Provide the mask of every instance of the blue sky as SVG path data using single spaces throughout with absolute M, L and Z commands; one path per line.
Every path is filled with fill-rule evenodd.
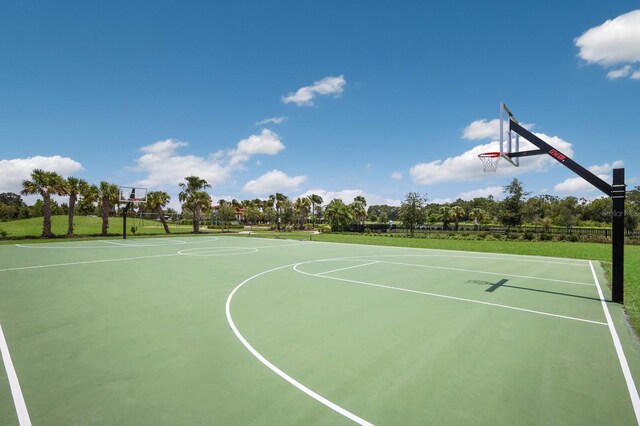
M 351 1 L 192 2 L 148 1 L 122 2 L 5 2 L 0 8 L 0 192 L 19 192 L 21 183 L 35 166 L 86 179 L 166 191 L 174 197 L 172 206 L 177 207 L 178 182 L 193 173 L 210 181 L 212 198 L 250 199 L 281 191 L 293 198 L 312 192 L 350 202 L 355 195 L 364 195 L 371 204 L 398 204 L 410 190 L 427 195 L 432 202 L 501 194 L 501 187 L 517 176 L 533 194 L 599 196 L 571 172 L 547 157 L 524 158 L 519 169 L 502 162 L 496 174 L 483 173 L 476 153 L 495 148 L 495 122 L 501 101 L 507 104 L 519 120 L 587 168 L 606 178 L 614 167 L 625 166 L 628 186 L 639 185 L 638 124 L 640 109 L 640 10 L 636 1 L 597 2 L 571 1 L 510 2 L 498 1 L 414 2 Z

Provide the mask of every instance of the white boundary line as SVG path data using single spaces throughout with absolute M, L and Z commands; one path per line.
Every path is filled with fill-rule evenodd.
M 107 240 L 73 241 L 62 241 L 55 243 L 14 244 L 15 247 L 34 249 L 51 249 L 55 250 L 70 249 L 95 249 L 116 248 L 129 247 L 127 248 L 146 247 L 170 247 L 175 245 L 192 244 L 200 244 L 205 242 L 218 241 L 219 237 L 208 237 L 200 241 L 193 241 L 175 240 L 178 242 L 171 242 L 172 237 L 165 237 L 161 238 L 151 238 L 136 240 L 132 243 L 123 243 Z M 109 245 L 92 246 L 83 244 L 93 242 L 109 244 Z M 160 244 L 148 244 L 145 242 L 163 242 Z
M 227 320 L 235 335 L 246 348 L 263 364 L 279 376 L 298 389 L 312 398 L 345 417 L 361 425 L 369 426 L 373 426 L 373 424 L 361 418 L 320 395 L 296 380 L 270 362 L 262 355 L 245 339 L 236 326 L 233 320 L 230 307 L 232 299 L 236 292 L 246 283 L 262 275 L 278 270 L 295 266 L 295 264 L 290 264 L 261 272 L 248 278 L 235 287 L 228 297 L 226 303 L 226 314 Z
M 59 267 L 89 264 L 136 260 L 176 256 L 186 256 L 182 251 L 176 253 L 142 256 L 129 257 L 125 258 L 105 259 L 64 263 L 15 267 L 0 269 L 0 273 L 2 272 L 26 270 L 54 267 Z M 245 250 L 252 250 L 259 251 L 260 249 L 271 248 L 277 248 L 294 246 L 307 245 L 311 243 L 304 243 L 281 245 L 276 245 L 257 247 L 247 247 L 227 248 L 228 250 L 232 249 Z M 237 255 L 245 254 L 244 252 Z M 210 249 L 214 249 L 217 247 L 213 247 Z M 245 253 L 250 255 L 253 251 L 250 253 Z
M 389 255 L 382 255 L 389 257 L 443 257 L 455 259 L 484 259 L 494 261 L 498 261 L 502 260 L 506 261 L 529 262 L 552 264 L 567 266 L 574 266 L 588 268 L 588 263 L 571 263 L 541 260 L 537 258 L 528 259 L 524 258 L 504 257 L 497 257 L 503 255 L 498 253 L 494 256 L 481 256 L 459 255 L 457 256 L 449 253 L 456 253 L 459 251 L 449 250 L 445 250 L 446 254 L 411 254 Z M 521 255 L 517 255 L 524 257 L 531 257 L 533 256 Z M 423 249 L 427 251 L 432 249 Z M 461 252 L 464 253 L 471 253 L 469 252 Z M 490 252 L 485 254 L 491 254 Z
M 0 269 L 0 273 L 1 272 L 24 270 L 36 269 L 54 267 L 58 267 L 78 265 L 86 264 L 103 263 L 144 259 L 161 258 L 161 257 L 180 256 L 176 253 L 172 253 L 170 254 L 153 255 L 145 256 L 140 256 L 124 258 L 107 259 L 103 259 L 87 261 L 74 262 L 54 264 L 39 265 L 20 267 L 14 267 L 10 268 Z
M 556 257 L 549 256 L 529 255 L 498 253 L 461 250 L 424 248 L 416 247 L 409 247 L 391 246 L 368 244 L 358 244 L 334 242 L 314 241 L 312 243 L 319 244 L 349 246 L 390 249 L 397 249 L 413 250 L 449 253 L 471 254 L 474 255 L 483 254 L 486 256 L 450 256 L 453 257 L 470 258 L 474 257 L 479 258 L 495 259 L 530 261 L 545 263 L 559 264 L 571 266 L 588 266 L 587 261 L 583 259 Z M 570 263 L 547 260 L 545 259 L 553 259 L 570 261 Z
M 178 240 L 164 239 L 162 240 L 155 241 L 155 244 L 149 244 L 143 240 L 126 240 L 131 242 L 124 243 L 120 241 L 104 240 L 98 240 L 102 243 L 114 245 L 120 247 L 169 247 L 175 245 L 183 245 L 188 243 L 183 240 Z
M 466 269 L 460 268 L 447 267 L 428 265 L 422 265 L 399 262 L 381 261 L 379 262 L 397 265 L 411 266 L 423 268 L 438 269 L 465 272 L 478 273 L 483 274 L 505 276 L 528 279 L 548 281 L 581 285 L 589 286 L 593 286 L 593 283 L 588 283 L 564 280 L 529 276 L 520 275 L 496 272 L 492 272 Z
M 634 411 L 637 423 L 640 425 L 640 398 L 626 358 L 623 350 L 622 345 L 609 312 L 608 307 L 601 289 L 595 270 L 591 261 L 589 261 L 590 268 L 599 294 L 601 303 L 607 323 L 619 361 L 625 380 Z
M 235 256 L 239 255 L 256 253 L 259 252 L 259 248 L 245 247 L 247 248 L 231 247 L 203 247 L 201 248 L 195 248 L 180 250 L 177 254 L 185 256 L 208 257 Z
M 361 267 L 369 266 L 375 264 L 380 263 L 380 261 L 375 261 L 367 263 L 366 263 L 353 266 L 336 269 L 324 272 L 317 273 L 317 275 L 321 275 L 328 274 L 341 271 L 348 270 Z
M 2 326 L 0 324 L 0 349 L 11 391 L 18 419 L 21 426 L 30 426 L 31 422 L 18 379 L 15 369 L 13 365 L 7 344 L 2 330 Z
M 452 300 L 478 304 L 530 313 L 564 319 L 600 325 L 607 325 L 607 323 L 591 320 L 539 311 L 505 305 L 452 296 L 403 288 L 354 280 L 346 279 L 335 277 L 330 277 L 323 275 L 313 274 L 299 270 L 297 267 L 305 263 L 312 263 L 313 261 L 309 262 L 302 262 L 293 266 L 293 269 L 297 272 L 302 274 L 326 279 L 346 282 L 354 284 L 362 285 L 393 290 L 429 296 Z

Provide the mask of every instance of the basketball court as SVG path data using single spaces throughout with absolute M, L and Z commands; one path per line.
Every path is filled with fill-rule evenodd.
M 613 303 L 599 263 L 582 260 L 252 238 L 203 236 L 52 243 L 0 246 L 0 318 L 3 367 L 0 371 L 0 424 L 351 424 L 637 424 L 638 398 L 635 384 L 640 378 L 640 345 L 625 321 L 621 304 Z

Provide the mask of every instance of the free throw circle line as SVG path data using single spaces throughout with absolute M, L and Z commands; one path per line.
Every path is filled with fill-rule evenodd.
M 226 302 L 226 314 L 227 320 L 233 332 L 240 341 L 258 360 L 275 373 L 292 385 L 312 398 L 345 417 L 361 425 L 373 426 L 373 424 L 343 408 L 315 392 L 287 374 L 268 360 L 253 347 L 244 337 L 239 331 L 232 318 L 230 306 L 234 295 L 241 287 L 250 281 L 260 276 L 282 269 L 294 267 L 298 264 L 294 263 L 267 270 L 248 278 L 236 286 L 229 295 Z

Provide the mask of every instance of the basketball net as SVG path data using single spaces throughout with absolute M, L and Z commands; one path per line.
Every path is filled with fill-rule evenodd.
M 487 153 L 482 153 L 478 155 L 479 159 L 483 162 L 483 172 L 497 172 L 498 165 L 500 158 L 500 152 L 489 152 Z

